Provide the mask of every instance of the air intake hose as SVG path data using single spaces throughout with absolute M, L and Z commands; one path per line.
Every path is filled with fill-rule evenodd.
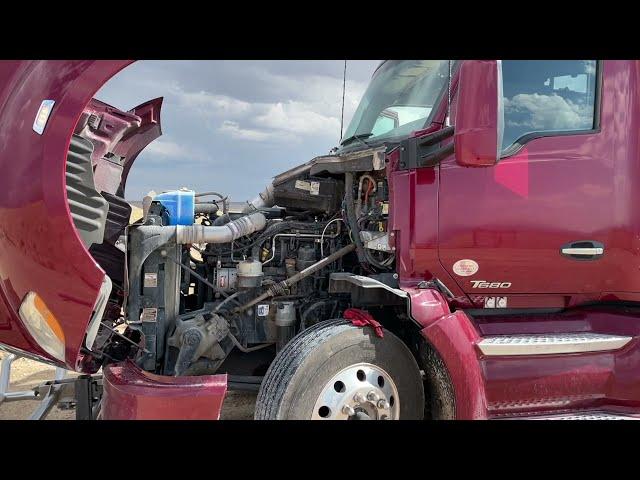
M 246 236 L 257 231 L 264 229 L 266 225 L 266 218 L 262 213 L 257 212 L 241 217 L 222 226 L 215 226 L 193 225 L 186 226 L 180 225 L 176 226 L 176 243 L 180 244 L 203 243 L 229 243 L 241 237 Z
M 248 213 L 257 210 L 261 208 L 266 208 L 271 207 L 275 204 L 274 193 L 274 187 L 273 183 L 269 183 L 266 187 L 261 193 L 252 200 L 247 202 L 247 205 L 243 208 L 242 213 Z

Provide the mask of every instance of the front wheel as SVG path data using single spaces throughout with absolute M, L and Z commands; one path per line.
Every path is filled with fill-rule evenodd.
M 372 329 L 355 327 L 345 320 L 340 319 L 320 323 L 304 331 L 294 338 L 276 357 L 266 373 L 257 398 L 255 415 L 257 419 L 422 419 L 424 409 L 423 383 L 417 363 L 408 348 L 398 337 L 385 329 L 383 338 L 377 337 Z

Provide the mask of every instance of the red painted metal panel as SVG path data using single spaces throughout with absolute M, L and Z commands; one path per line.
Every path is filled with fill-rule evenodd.
M 75 230 L 66 200 L 65 179 L 65 163 L 70 139 L 82 110 L 102 84 L 130 62 L 122 61 L 1 61 L 0 67 L 0 188 L 0 296 L 5 304 L 0 311 L 0 342 L 36 354 L 53 361 L 33 340 L 23 327 L 17 315 L 20 304 L 29 290 L 37 292 L 61 324 L 66 338 L 66 368 L 77 369 L 80 349 L 104 273 L 87 251 Z M 41 102 L 45 98 L 56 102 L 43 134 L 39 135 L 31 129 Z
M 103 386 L 104 390 L 101 409 L 101 418 L 105 420 L 218 420 L 227 387 L 227 375 L 188 376 L 174 377 L 155 375 L 140 369 L 131 360 L 122 363 L 110 365 L 104 369 Z

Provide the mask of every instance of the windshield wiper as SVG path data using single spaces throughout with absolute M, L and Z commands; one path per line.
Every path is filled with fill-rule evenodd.
M 365 133 L 361 134 L 357 134 L 349 137 L 341 142 L 340 145 L 343 146 L 348 143 L 350 143 L 355 140 L 359 141 L 359 142 L 368 147 L 370 147 L 370 146 L 364 139 L 368 138 L 374 134 L 372 133 Z

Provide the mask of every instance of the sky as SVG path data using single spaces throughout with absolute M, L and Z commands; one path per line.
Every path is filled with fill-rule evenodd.
M 344 61 L 263 61 L 139 61 L 126 68 L 110 80 L 96 95 L 98 99 L 125 111 L 156 97 L 164 97 L 161 119 L 163 135 L 146 147 L 136 160 L 128 178 L 125 194 L 127 200 L 140 200 L 150 189 L 158 192 L 186 187 L 198 191 L 214 190 L 229 195 L 231 201 L 242 201 L 255 197 L 275 175 L 327 152 L 339 143 Z M 348 60 L 347 65 L 344 122 L 345 131 L 379 60 Z

